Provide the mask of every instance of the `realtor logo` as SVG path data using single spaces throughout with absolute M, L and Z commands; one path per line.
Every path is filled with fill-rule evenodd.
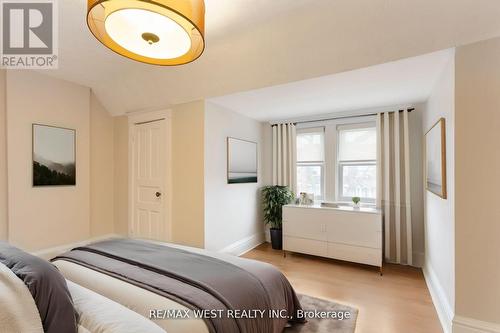
M 5 68 L 26 69 L 53 69 L 57 68 L 57 21 L 56 0 L 33 0 L 29 1 L 15 0 L 0 0 L 0 16 L 2 21 L 1 28 L 1 67 Z

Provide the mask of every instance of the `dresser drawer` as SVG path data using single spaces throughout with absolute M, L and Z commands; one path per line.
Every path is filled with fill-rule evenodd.
M 341 260 L 354 262 L 381 267 L 382 263 L 382 250 L 363 247 L 353 246 L 344 244 L 332 243 L 328 243 L 328 257 Z
M 328 247 L 326 242 L 306 239 L 292 237 L 284 236 L 283 241 L 284 242 L 283 246 L 284 250 L 301 253 L 325 257 L 328 255 Z
M 382 227 L 380 215 L 372 214 L 357 214 L 344 212 L 340 212 L 336 214 L 332 214 L 331 218 L 326 225 L 328 242 L 347 244 L 356 246 L 369 247 L 378 249 L 382 249 Z
M 323 216 L 316 211 L 311 209 L 300 209 L 284 207 L 283 212 L 283 235 L 288 236 L 313 240 L 323 241 L 327 240 L 326 224 Z

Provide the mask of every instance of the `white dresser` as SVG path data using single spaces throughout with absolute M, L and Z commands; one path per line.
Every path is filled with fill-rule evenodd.
M 362 208 L 356 209 L 350 206 L 328 207 L 320 205 L 309 206 L 287 205 L 283 207 L 283 250 L 301 253 L 371 265 L 379 267 L 382 274 L 382 215 L 381 210 L 373 208 Z

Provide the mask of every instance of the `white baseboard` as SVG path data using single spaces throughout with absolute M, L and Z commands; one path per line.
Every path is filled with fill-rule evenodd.
M 60 254 L 68 251 L 73 248 L 86 245 L 91 243 L 108 239 L 124 237 L 116 234 L 107 234 L 100 236 L 94 237 L 86 240 L 68 244 L 62 245 L 41 250 L 30 253 L 47 260 L 51 259 Z
M 424 277 L 430 293 L 440 321 L 443 329 L 444 333 L 452 333 L 452 322 L 454 315 L 454 311 L 447 299 L 446 295 L 443 288 L 440 283 L 435 273 L 430 265 L 426 264 L 423 268 Z
M 219 251 L 220 252 L 230 254 L 237 256 L 242 255 L 256 247 L 264 242 L 265 238 L 264 239 L 264 234 L 260 233 L 261 234 L 256 234 L 240 240 L 226 247 Z
M 453 333 L 500 333 L 500 324 L 487 322 L 482 321 L 470 318 L 460 316 L 456 316 L 453 320 Z

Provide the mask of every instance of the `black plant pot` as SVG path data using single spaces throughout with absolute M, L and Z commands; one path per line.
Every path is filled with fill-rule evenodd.
M 282 229 L 279 229 L 271 228 L 270 231 L 271 240 L 272 248 L 276 250 L 282 250 Z

